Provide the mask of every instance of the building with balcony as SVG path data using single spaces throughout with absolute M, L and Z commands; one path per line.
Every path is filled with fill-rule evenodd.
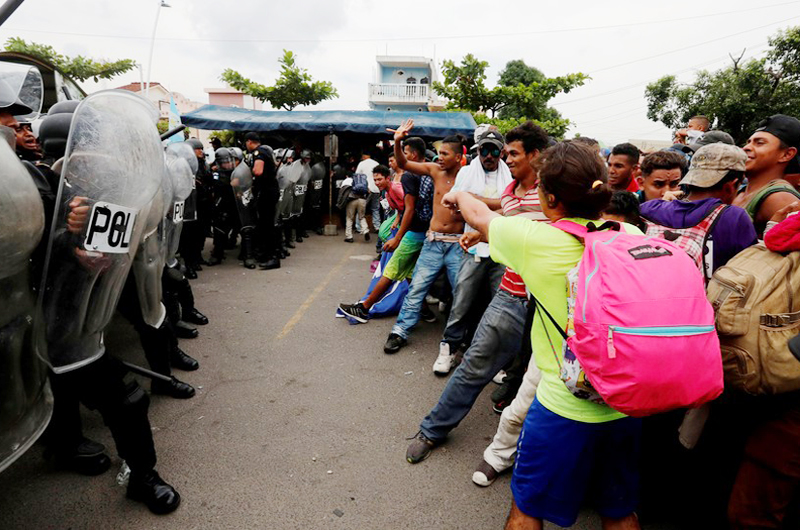
M 221 88 L 205 88 L 204 90 L 208 95 L 208 103 L 211 105 L 228 106 L 252 110 L 262 110 L 262 102 L 231 87 L 223 87 Z
M 425 57 L 403 56 L 377 56 L 376 82 L 368 84 L 368 97 L 369 105 L 372 110 L 397 111 L 430 111 L 441 110 L 446 102 L 437 96 L 432 89 L 432 83 L 438 80 L 438 68 L 433 60 Z

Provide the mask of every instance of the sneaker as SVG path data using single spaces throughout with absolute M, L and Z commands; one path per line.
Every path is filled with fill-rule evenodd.
M 506 376 L 506 372 L 504 370 L 500 370 L 493 378 L 493 382 L 499 385 L 503 383 Z
M 453 367 L 455 355 L 450 352 L 450 345 L 446 342 L 441 342 L 440 345 L 439 354 L 433 366 L 433 372 L 438 375 L 447 375 Z
M 422 432 L 418 432 L 407 449 L 406 458 L 407 462 L 411 464 L 416 464 L 426 459 L 434 448 L 439 444 L 427 438 Z
M 512 402 L 504 399 L 496 402 L 493 402 L 492 409 L 495 413 L 500 414 L 502 414 L 504 409 Z
M 484 487 L 488 487 L 495 481 L 499 474 L 492 466 L 483 459 L 476 469 L 472 476 L 472 481 L 477 485 Z
M 346 318 L 352 322 L 359 323 L 366 323 L 369 319 L 369 312 L 361 302 L 354 304 L 340 304 L 338 310 L 345 315 Z
M 343 240 L 347 243 L 353 243 L 354 241 L 354 239 L 352 238 L 346 238 Z
M 398 351 L 407 344 L 407 340 L 395 333 L 391 333 L 388 338 L 384 346 L 384 352 L 388 354 L 392 354 Z
M 437 317 L 433 312 L 427 305 L 423 305 L 420 314 L 420 318 L 424 321 L 429 323 L 433 323 L 437 321 Z
M 364 233 L 364 237 L 365 241 L 370 241 L 371 237 L 369 231 L 368 231 Z
M 431 305 L 440 303 L 440 300 L 432 295 L 431 296 L 430 294 L 426 296 L 425 301 L 426 303 Z

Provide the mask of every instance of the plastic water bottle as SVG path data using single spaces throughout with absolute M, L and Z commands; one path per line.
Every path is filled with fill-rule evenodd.
M 123 460 L 120 470 L 116 477 L 116 483 L 120 486 L 126 486 L 129 480 L 130 475 L 131 471 L 127 463 Z

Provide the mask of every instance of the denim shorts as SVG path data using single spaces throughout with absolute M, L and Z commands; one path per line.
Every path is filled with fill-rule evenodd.
M 627 417 L 603 423 L 585 423 L 567 419 L 547 409 L 535 398 L 526 417 L 519 440 L 511 487 L 515 503 L 522 512 L 529 516 L 543 519 L 564 527 L 573 525 L 583 504 L 593 506 L 602 517 L 621 518 L 634 512 L 638 503 L 639 477 L 639 459 L 641 436 L 641 419 Z

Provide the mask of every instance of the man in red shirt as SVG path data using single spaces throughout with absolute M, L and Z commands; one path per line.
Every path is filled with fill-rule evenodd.
M 480 393 L 498 371 L 509 363 L 517 354 L 522 344 L 527 313 L 527 292 L 521 278 L 510 269 L 506 269 L 499 288 L 480 321 L 471 344 L 446 386 L 438 402 L 420 425 L 420 431 L 407 449 L 406 460 L 413 464 L 421 461 L 429 455 L 432 449 L 444 441 L 449 432 L 466 416 Z M 548 137 L 545 131 L 530 121 L 510 131 L 506 136 L 507 164 L 514 180 L 503 193 L 501 203 L 504 216 L 520 215 L 535 220 L 546 220 L 539 203 L 535 168 L 538 157 L 548 144 Z M 464 234 L 459 243 L 466 249 L 480 242 L 480 233 L 473 231 Z
M 623 143 L 615 146 L 612 150 L 608 160 L 608 183 L 614 191 L 627 191 L 635 193 L 640 190 L 635 177 L 638 176 L 640 153 L 639 149 L 634 145 L 630 143 Z

